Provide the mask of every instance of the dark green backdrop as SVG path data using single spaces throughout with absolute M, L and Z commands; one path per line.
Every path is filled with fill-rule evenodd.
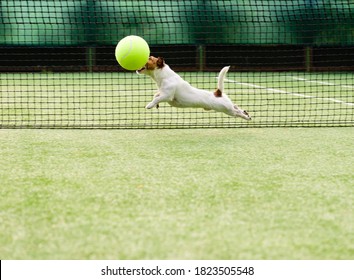
M 348 0 L 207 0 L 186 1 L 182 0 L 166 1 L 104 1 L 82 0 L 72 1 L 65 0 L 45 1 L 22 1 L 0 0 L 0 45 L 55 46 L 72 46 L 107 45 L 116 44 L 118 39 L 130 34 L 142 35 L 152 44 L 293 44 L 328 45 L 354 45 L 354 1 Z

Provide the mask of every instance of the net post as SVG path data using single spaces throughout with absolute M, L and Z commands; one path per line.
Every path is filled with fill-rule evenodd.
M 204 72 L 205 66 L 205 45 L 198 45 L 197 51 L 197 55 L 198 71 L 202 72 L 203 70 Z
M 305 49 L 305 67 L 307 72 L 311 72 L 312 70 L 312 47 L 310 46 L 306 46 Z
M 95 54 L 96 52 L 95 47 L 94 47 L 91 46 L 86 48 L 86 60 L 87 68 L 89 72 L 93 72 L 93 69 L 95 65 Z

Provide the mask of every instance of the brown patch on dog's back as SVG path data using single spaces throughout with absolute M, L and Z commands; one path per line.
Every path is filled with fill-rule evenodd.
M 222 93 L 220 89 L 218 89 L 214 92 L 214 96 L 217 97 L 222 97 Z

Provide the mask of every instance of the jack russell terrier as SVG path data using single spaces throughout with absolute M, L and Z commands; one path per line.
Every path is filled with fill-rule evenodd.
M 218 112 L 222 112 L 233 117 L 240 117 L 246 120 L 252 120 L 248 113 L 240 108 L 229 99 L 227 95 L 223 92 L 224 88 L 224 79 L 230 67 L 230 66 L 225 67 L 219 72 L 218 79 L 217 88 L 215 92 L 211 92 L 193 87 L 170 68 L 165 62 L 163 58 L 150 56 L 148 61 L 143 68 L 136 71 L 137 74 L 144 74 L 150 76 L 156 83 L 158 88 L 158 92 L 150 103 L 146 107 L 146 109 L 150 109 L 154 107 L 158 108 L 160 102 L 166 102 L 173 107 L 186 108 L 202 108 L 206 110 L 214 110 Z

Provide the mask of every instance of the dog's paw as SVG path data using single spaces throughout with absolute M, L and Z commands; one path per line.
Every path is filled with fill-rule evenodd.
M 145 108 L 148 109 L 152 109 L 155 105 L 152 101 L 151 103 L 147 104 Z
M 147 104 L 145 108 L 148 109 L 153 109 L 151 108 L 156 107 L 158 109 L 159 108 L 159 104 L 156 104 L 156 105 L 152 102 L 148 104 L 148 106 Z
M 235 104 L 234 107 L 235 111 L 234 112 L 235 116 L 243 118 L 243 119 L 248 120 L 248 121 L 252 119 L 248 112 L 240 108 Z

